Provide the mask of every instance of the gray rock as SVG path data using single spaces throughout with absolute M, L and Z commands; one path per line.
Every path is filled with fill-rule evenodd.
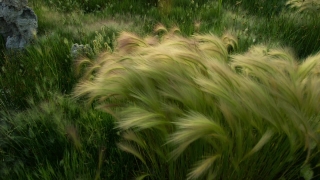
M 75 44 L 72 45 L 71 50 L 71 56 L 74 60 L 75 59 L 85 56 L 89 56 L 93 54 L 93 50 L 92 49 L 88 44 L 84 45 L 75 43 Z
M 38 27 L 37 16 L 31 8 L 27 6 L 28 0 L 0 0 L 0 33 L 6 41 L 6 49 L 21 49 L 34 38 Z
M 7 5 L 8 6 L 12 6 L 19 10 L 20 10 L 27 6 L 28 4 L 28 0 L 1 0 L 0 2 L 2 2 L 2 3 Z

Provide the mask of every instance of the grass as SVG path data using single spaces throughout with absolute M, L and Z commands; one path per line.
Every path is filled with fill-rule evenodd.
M 146 176 L 150 179 L 212 179 L 216 177 L 223 179 L 293 179 L 300 176 L 301 169 L 308 163 L 310 159 L 318 156 L 319 109 L 318 104 L 320 92 L 317 88 L 319 84 L 319 55 L 308 57 L 301 65 L 290 51 L 279 49 L 269 49 L 259 46 L 252 47 L 245 55 L 235 55 L 228 59 L 228 46 L 236 46 L 236 39 L 229 35 L 223 36 L 222 40 L 212 35 L 197 35 L 192 38 L 188 39 L 170 33 L 175 31 L 168 31 L 169 33 L 150 43 L 132 34 L 125 33 L 121 34 L 118 40 L 118 52 L 102 56 L 91 66 L 95 71 L 88 80 L 83 80 L 75 89 L 75 96 L 87 96 L 90 102 L 95 99 L 100 103 L 96 106 L 114 115 L 117 119 L 117 126 L 122 132 L 124 141 L 118 145 L 121 149 L 135 155 L 143 163 L 141 167 L 142 176 Z M 114 104 L 118 104 L 116 109 L 112 108 Z M 89 66 L 88 72 L 94 72 Z M 166 30 L 162 27 L 157 29 Z
M 320 35 L 317 30 L 320 23 L 315 11 L 318 6 L 314 1 L 275 1 L 229 0 L 221 1 L 155 0 L 93 1 L 72 0 L 62 1 L 58 0 L 48 1 L 30 0 L 29 4 L 38 16 L 39 27 L 37 37 L 25 50 L 17 52 L 6 51 L 4 39 L 0 37 L 0 137 L 1 175 L 7 179 L 131 179 L 135 177 L 142 179 L 235 179 L 318 179 L 320 170 L 319 143 L 319 59 Z M 70 51 L 74 43 L 87 45 L 92 50 L 73 58 Z
M 117 133 L 113 127 L 113 120 L 110 115 L 93 110 L 94 109 L 83 111 L 85 107 L 79 102 L 75 102 L 61 95 L 52 94 L 48 101 L 37 104 L 31 99 L 29 101 L 31 108 L 22 112 L 12 111 L 2 112 L 1 117 L 1 127 L 0 131 L 1 141 L 1 175 L 7 179 L 93 179 L 96 177 L 103 179 L 126 179 L 130 177 L 130 173 L 134 166 L 132 158 L 122 153 L 117 149 L 116 144 L 118 137 Z

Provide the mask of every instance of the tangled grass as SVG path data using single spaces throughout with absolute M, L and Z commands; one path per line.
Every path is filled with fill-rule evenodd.
M 228 50 L 237 45 L 236 38 L 228 34 L 220 38 L 211 34 L 195 35 L 190 38 L 179 36 L 177 27 L 169 30 L 160 25 L 156 29 L 159 36 L 142 38 L 124 31 L 118 39 L 116 51 L 103 53 L 95 62 L 84 60 L 77 63 L 78 69 L 85 63 L 90 64 L 84 72 L 82 81 L 77 85 L 74 93 L 75 97 L 84 97 L 99 108 L 113 115 L 117 120 L 117 126 L 123 138 L 118 145 L 121 149 L 132 154 L 142 161 L 138 175 L 140 179 L 243 179 L 294 179 L 300 177 L 307 179 L 318 176 L 312 168 L 319 167 L 320 97 L 320 54 L 312 56 L 299 63 L 292 52 L 287 49 L 268 49 L 263 46 L 254 46 L 247 53 L 229 56 Z

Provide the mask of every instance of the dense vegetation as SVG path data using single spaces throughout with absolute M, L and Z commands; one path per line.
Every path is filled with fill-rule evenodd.
M 244 0 L 240 1 L 230 0 L 159 0 L 49 0 L 28 0 L 38 17 L 39 25 L 37 39 L 24 50 L 19 52 L 4 49 L 4 40 L 0 38 L 0 176 L 6 179 L 160 179 L 303 179 L 308 180 L 320 178 L 320 57 L 320 35 L 319 2 L 311 0 L 300 1 L 296 0 Z M 70 50 L 74 43 L 86 45 L 86 51 L 74 53 Z

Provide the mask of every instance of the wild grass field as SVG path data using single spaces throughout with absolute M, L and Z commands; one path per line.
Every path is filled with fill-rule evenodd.
M 185 179 L 230 180 L 320 180 L 320 2 L 316 0 L 129 0 L 29 0 L 29 5 L 37 14 L 39 26 L 36 39 L 22 51 L 5 50 L 5 40 L 0 36 L 0 177 L 9 180 L 95 179 L 114 180 L 181 180 Z M 71 51 L 74 44 L 86 45 L 84 51 L 75 53 Z

